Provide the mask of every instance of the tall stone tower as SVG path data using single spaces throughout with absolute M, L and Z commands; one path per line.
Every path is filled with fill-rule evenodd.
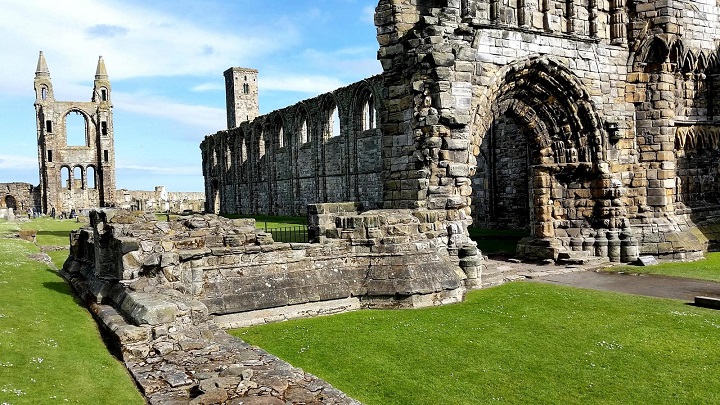
M 115 174 L 113 121 L 110 83 L 102 56 L 98 59 L 91 102 L 71 102 L 55 100 L 50 75 L 42 50 L 39 55 L 34 84 L 36 99 L 35 103 L 38 147 L 41 207 L 44 213 L 49 213 L 54 209 L 58 213 L 95 207 L 109 206 L 115 202 L 116 179 Z M 73 130 L 73 135 L 77 132 L 79 136 L 69 139 L 69 130 Z
M 258 89 L 258 71 L 254 69 L 243 68 L 239 67 L 232 67 L 224 72 L 226 90 L 227 118 L 228 129 L 236 127 L 241 123 L 247 121 L 251 121 L 259 115 Z

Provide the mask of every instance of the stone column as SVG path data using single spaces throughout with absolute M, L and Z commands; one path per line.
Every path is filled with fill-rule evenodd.
M 568 34 L 573 34 L 575 31 L 575 5 L 573 0 L 566 0 L 565 8 L 566 10 L 566 30 Z
M 517 22 L 518 26 L 522 27 L 526 27 L 528 25 L 526 4 L 525 0 L 518 0 L 517 5 Z
M 625 0 L 611 0 L 610 21 L 610 33 L 611 43 L 618 45 L 627 43 L 627 32 L 626 23 L 627 17 L 625 9 Z M 597 10 L 595 10 L 595 16 L 597 16 Z M 591 0 L 591 2 L 596 2 L 596 0 Z
M 674 123 L 676 106 L 674 68 L 673 64 L 663 63 L 659 71 L 651 75 L 650 83 L 648 83 L 648 100 L 645 104 L 653 114 L 648 127 L 642 128 L 641 133 L 645 132 L 648 144 L 641 148 L 642 160 L 648 162 L 648 189 L 647 204 L 655 208 L 656 212 L 673 213 L 676 188 L 676 163 L 674 149 L 675 127 Z
M 592 37 L 597 37 L 598 33 L 598 9 L 597 0 L 588 0 L 589 25 L 589 35 Z

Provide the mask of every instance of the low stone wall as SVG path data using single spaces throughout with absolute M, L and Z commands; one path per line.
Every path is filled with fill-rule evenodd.
M 149 215 L 119 211 L 100 211 L 91 213 L 91 225 L 72 234 L 71 254 L 65 268 L 72 273 L 81 273 L 106 281 L 96 292 L 100 299 L 112 294 L 111 286 L 121 285 L 139 293 L 178 294 L 201 303 L 210 314 L 225 314 L 354 297 L 359 297 L 364 306 L 414 306 L 463 300 L 465 272 L 447 255 L 447 246 L 438 242 L 437 232 L 431 231 L 433 239 L 420 232 L 421 221 L 410 212 L 389 212 L 346 215 L 337 221 L 339 225 L 325 231 L 341 238 L 323 238 L 323 243 L 307 244 L 274 243 L 271 235 L 256 229 L 252 219 L 230 220 L 212 215 L 191 217 L 170 222 L 162 222 Z M 431 299 L 419 299 L 414 296 L 427 296 Z
M 3 219 L 14 220 L 15 218 L 14 210 L 11 208 L 1 208 L 0 211 L 0 219 Z
M 467 287 L 480 287 L 483 266 L 482 258 L 473 244 L 459 245 L 461 232 L 445 228 L 445 217 L 411 210 L 357 212 L 355 204 L 323 204 L 310 206 L 310 231 L 316 243 L 298 244 L 274 243 L 271 235 L 255 228 L 254 219 L 227 219 L 213 215 L 196 215 L 168 222 L 158 221 L 150 214 L 117 210 L 91 211 L 89 225 L 71 234 L 70 254 L 63 267 L 63 274 L 84 299 L 117 346 L 127 366 L 151 403 L 181 402 L 212 403 L 250 396 L 268 396 L 277 401 L 338 403 L 356 403 L 323 382 L 225 334 L 219 327 L 235 327 L 365 308 L 394 308 L 438 305 L 462 301 Z

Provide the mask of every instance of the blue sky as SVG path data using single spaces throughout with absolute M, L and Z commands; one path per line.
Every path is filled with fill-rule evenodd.
M 224 83 L 222 72 L 233 65 L 259 69 L 260 109 L 263 114 L 379 73 L 382 69 L 375 56 L 378 49 L 372 17 L 377 0 L 0 0 L 0 131 L 0 182 L 20 181 L 38 185 L 37 150 L 33 82 L 39 50 L 44 52 L 52 78 L 55 99 L 61 101 L 90 101 L 98 56 L 103 55 L 112 86 L 118 188 L 149 190 L 164 184 L 170 191 L 203 191 L 199 144 L 206 135 L 226 128 Z

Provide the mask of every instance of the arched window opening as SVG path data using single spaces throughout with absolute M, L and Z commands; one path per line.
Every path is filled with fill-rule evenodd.
M 339 114 L 337 106 L 333 106 L 329 112 L 328 116 L 327 129 L 327 136 L 330 138 L 335 137 L 340 135 L 340 121 Z
M 249 84 L 245 83 L 244 85 L 243 83 L 243 90 L 244 94 L 248 94 L 250 93 L 250 89 Z
M 96 189 L 97 185 L 96 184 L 96 172 L 94 167 L 89 165 L 86 171 L 87 185 L 88 190 L 89 189 Z
M 44 85 L 41 89 L 41 98 L 42 100 L 46 100 L 48 95 L 48 91 L 47 87 L 44 87 Z
M 266 149 L 265 144 L 265 140 L 264 131 L 261 131 L 259 136 L 258 143 L 258 157 L 259 159 L 265 156 Z
M 226 170 L 230 170 L 232 166 L 233 161 L 232 150 L 232 146 L 231 142 L 227 142 L 225 154 L 226 168 Z
M 286 146 L 286 144 L 283 127 L 280 125 L 278 128 L 278 142 L 279 148 L 282 148 Z
M 363 109 L 362 130 L 368 130 L 376 127 L 376 110 L 374 104 L 374 100 L 372 95 L 369 95 L 366 101 L 363 105 Z
M 71 189 L 70 174 L 70 169 L 67 167 L 62 167 L 60 172 L 61 182 L 61 187 L 65 188 L 66 189 Z
M 100 89 L 101 97 L 101 101 L 107 101 L 108 99 L 108 93 L 107 89 L 103 88 Z
M 79 166 L 76 166 L 73 170 L 73 188 L 76 189 L 84 189 L 83 169 Z
M 300 136 L 300 142 L 301 144 L 305 144 L 309 142 L 308 129 L 307 122 L 304 118 L 303 120 L 299 128 L 300 128 L 299 134 Z
M 67 146 L 88 146 L 87 127 L 87 123 L 84 115 L 77 111 L 72 112 L 67 114 L 65 118 L 65 122 Z
M 12 196 L 11 195 L 7 195 L 4 200 L 5 206 L 5 208 L 9 208 L 15 210 L 17 210 L 17 203 L 16 199 Z
M 241 141 L 241 160 L 243 163 L 247 161 L 248 158 L 247 153 L 247 146 L 245 138 L 243 137 Z
M 108 135 L 108 125 L 106 121 L 101 121 L 101 134 L 105 136 Z

